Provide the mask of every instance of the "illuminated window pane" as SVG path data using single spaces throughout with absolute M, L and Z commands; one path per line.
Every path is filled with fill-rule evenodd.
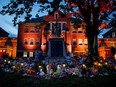
M 33 52 L 29 52 L 29 57 L 33 57 Z
M 1 53 L 3 51 L 1 50 L 0 50 Z
M 28 39 L 24 39 L 24 44 L 27 45 L 28 43 Z
M 110 42 L 110 46 L 112 47 L 116 47 L 115 46 L 114 42 Z
M 73 29 L 73 33 L 76 33 L 76 29 L 74 27 Z
M 84 44 L 87 45 L 87 39 L 84 39 Z
M 5 50 L 2 51 L 5 52 Z
M 23 52 L 23 57 L 27 57 L 27 52 Z
M 82 27 L 78 28 L 78 33 L 82 33 L 82 28 L 80 28 Z
M 30 45 L 33 45 L 34 44 L 34 40 L 32 39 L 30 39 Z
M 81 45 L 82 45 L 82 39 L 78 39 L 78 44 Z

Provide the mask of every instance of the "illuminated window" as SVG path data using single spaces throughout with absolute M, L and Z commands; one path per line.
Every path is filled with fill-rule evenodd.
M 26 37 L 24 40 L 24 44 L 27 45 L 28 43 L 28 39 Z
M 30 45 L 33 45 L 34 44 L 34 40 L 32 39 L 30 39 Z
M 76 33 L 76 29 L 74 27 L 72 32 L 75 33 Z
M 115 46 L 114 42 L 110 42 L 110 46 L 112 47 L 116 47 Z
M 23 52 L 23 57 L 27 57 L 27 52 Z
M 40 45 L 39 38 L 36 38 L 36 45 Z
M 1 50 L 0 50 L 1 53 L 3 51 Z
M 73 39 L 73 45 L 77 45 L 76 39 Z
M 5 52 L 5 50 L 2 51 Z
M 32 27 L 34 26 L 30 27 L 30 32 L 33 33 L 34 33 L 34 27 Z
M 84 44 L 87 45 L 87 39 L 84 39 Z
M 78 44 L 81 45 L 82 45 L 82 39 L 78 39 Z
M 25 26 L 24 31 L 26 33 L 28 33 L 28 26 Z
M 29 57 L 33 57 L 33 52 L 29 52 Z
M 80 28 L 82 27 L 78 28 L 78 33 L 82 33 L 82 28 Z

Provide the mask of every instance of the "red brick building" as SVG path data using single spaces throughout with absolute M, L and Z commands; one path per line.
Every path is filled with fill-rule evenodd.
M 16 47 L 17 43 L 17 38 L 12 38 L 7 36 L 10 35 L 4 30 L 1 28 L 0 29 L 0 58 L 3 57 L 4 54 L 7 54 L 9 58 L 10 57 L 11 57 L 15 58 L 16 56 L 16 49 L 17 45 Z
M 36 53 L 38 50 L 42 50 L 43 54 L 44 53 L 48 52 L 47 53 L 48 56 L 54 56 L 58 54 L 64 56 L 66 56 L 66 52 L 70 52 L 76 54 L 83 54 L 87 53 L 88 49 L 87 42 L 88 42 L 86 37 L 85 35 L 85 31 L 86 25 L 83 21 L 80 25 L 80 28 L 75 29 L 73 26 L 74 24 L 74 19 L 67 16 L 64 16 L 60 11 L 56 10 L 55 12 L 50 15 L 49 15 L 43 17 L 37 18 L 33 18 L 29 21 L 25 23 L 20 23 L 18 27 L 17 48 L 17 57 L 35 57 Z M 112 55 L 108 52 L 110 51 L 109 49 L 111 45 L 109 44 L 113 42 L 114 43 L 114 47 L 116 47 L 116 38 L 108 38 L 104 39 L 105 43 L 107 47 L 101 46 L 99 48 L 100 57 L 101 56 L 105 57 L 107 55 Z M 99 45 L 103 42 L 102 39 L 99 39 L 98 42 Z M 54 55 L 51 53 L 54 52 Z M 62 52 L 58 52 L 62 50 Z M 106 53 L 101 53 L 104 52 Z M 57 45 L 54 45 L 55 44 Z
M 98 51 L 99 49 L 99 55 L 103 57 L 105 60 L 107 56 L 112 56 L 111 49 L 111 47 L 114 47 L 116 49 L 116 28 L 113 28 L 107 32 L 104 34 L 103 33 L 103 38 L 102 39 L 98 39 L 99 47 Z M 116 51 L 115 52 L 115 57 L 116 55 Z

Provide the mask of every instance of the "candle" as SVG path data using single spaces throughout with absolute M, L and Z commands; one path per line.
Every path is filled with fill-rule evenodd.
M 63 64 L 63 67 L 66 67 L 66 64 Z
M 42 66 L 39 66 L 40 69 Z
M 8 61 L 8 65 L 9 64 L 12 62 Z
M 23 66 L 23 63 L 21 63 L 21 66 Z
M 3 61 L 6 62 L 6 60 Z

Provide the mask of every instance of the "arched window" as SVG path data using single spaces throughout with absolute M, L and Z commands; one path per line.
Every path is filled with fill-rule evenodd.
M 58 19 L 59 16 L 58 13 L 55 13 L 54 18 L 57 19 Z

